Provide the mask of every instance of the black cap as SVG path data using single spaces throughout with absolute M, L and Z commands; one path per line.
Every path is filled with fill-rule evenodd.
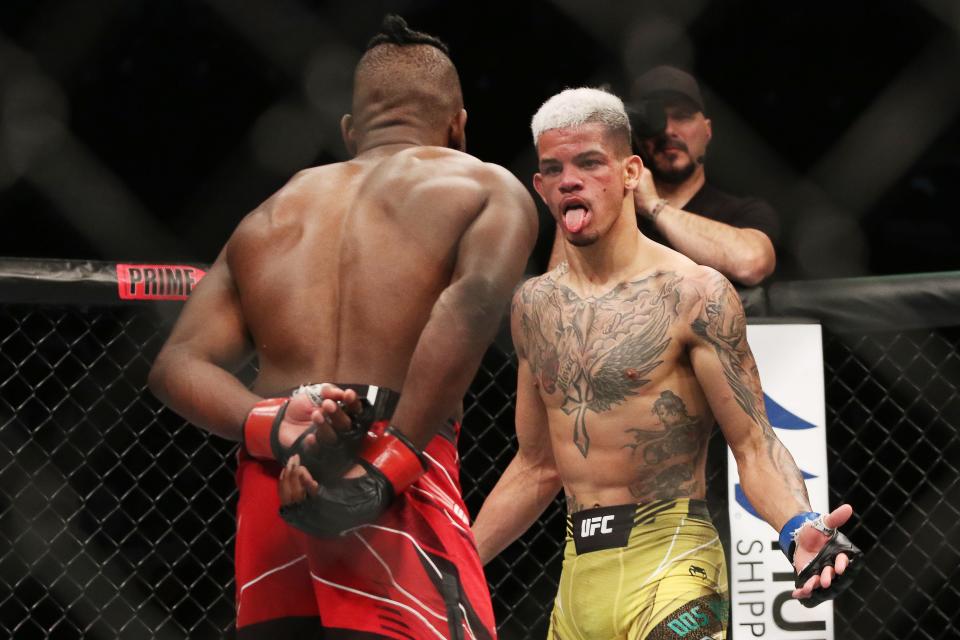
M 705 110 L 702 96 L 697 82 L 692 75 L 675 67 L 664 65 L 653 68 L 646 72 L 637 79 L 634 86 L 634 96 L 640 101 L 665 97 L 670 94 L 678 94 L 690 100 L 701 112 Z

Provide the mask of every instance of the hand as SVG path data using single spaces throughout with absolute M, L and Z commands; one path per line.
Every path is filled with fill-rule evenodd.
M 284 506 L 301 502 L 309 495 L 314 496 L 318 491 L 319 485 L 306 468 L 300 465 L 299 455 L 295 454 L 288 460 L 287 464 L 282 470 L 279 478 L 278 485 L 280 504 Z
M 258 402 L 250 412 L 244 425 L 244 446 L 249 454 L 258 458 L 276 460 L 285 466 L 291 456 L 299 453 L 299 463 L 306 467 L 313 479 L 322 482 L 340 477 L 352 465 L 368 426 L 364 417 L 364 407 L 355 390 L 344 390 L 329 384 L 317 384 L 300 387 L 290 398 L 270 398 Z
M 661 198 L 657 191 L 652 173 L 646 166 L 642 167 L 637 186 L 634 192 L 634 198 L 637 214 L 650 219 L 652 218 L 652 212 Z
M 356 461 L 360 466 L 360 475 L 327 479 L 322 478 L 318 485 L 309 473 L 305 477 L 296 465 L 288 464 L 280 484 L 281 505 L 280 514 L 287 523 L 313 536 L 322 537 L 338 536 L 351 529 L 373 522 L 389 507 L 393 500 L 427 470 L 426 457 L 400 432 L 391 427 L 378 435 L 372 431 L 367 433 Z
M 325 445 L 334 444 L 337 440 L 337 434 L 347 432 L 352 426 L 351 415 L 355 416 L 361 414 L 362 406 L 355 390 L 350 389 L 344 390 L 332 384 L 324 384 L 312 386 L 309 391 L 296 393 L 291 397 L 278 433 L 279 441 L 283 448 L 289 449 L 304 432 L 315 426 L 315 432 L 305 436 L 301 444 L 307 451 L 316 451 L 318 444 Z
M 803 600 L 812 597 L 816 589 L 827 590 L 836 582 L 838 577 L 844 574 L 849 567 L 852 559 L 848 553 L 841 552 L 837 554 L 833 561 L 833 566 L 826 566 L 818 573 L 810 577 L 799 587 L 792 592 L 793 597 Z M 831 539 L 830 535 L 822 532 L 813 526 L 805 525 L 801 529 L 795 541 L 794 566 L 798 576 Z M 844 504 L 822 518 L 825 526 L 831 529 L 836 529 L 845 524 L 852 516 L 853 510 L 850 505 Z

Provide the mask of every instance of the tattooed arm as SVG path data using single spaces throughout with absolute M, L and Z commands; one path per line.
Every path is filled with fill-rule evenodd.
M 474 523 L 473 528 L 481 561 L 485 564 L 526 531 L 556 496 L 561 487 L 561 481 L 555 465 L 550 441 L 546 410 L 537 388 L 536 377 L 527 358 L 522 335 L 531 321 L 529 314 L 530 299 L 526 299 L 530 286 L 530 282 L 515 293 L 511 313 L 511 328 L 519 362 L 515 419 L 518 449 L 517 453 L 485 501 Z
M 718 273 L 704 268 L 694 286 L 700 298 L 694 306 L 691 325 L 693 334 L 690 355 L 692 366 L 718 423 L 736 459 L 743 489 L 750 502 L 765 521 L 779 531 L 790 518 L 799 512 L 810 511 L 809 501 L 802 475 L 791 455 L 776 436 L 766 416 L 762 391 L 755 361 L 746 339 L 746 320 L 740 300 L 732 285 Z

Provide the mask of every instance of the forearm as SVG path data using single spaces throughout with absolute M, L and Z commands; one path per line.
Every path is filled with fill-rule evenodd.
M 792 456 L 775 436 L 771 434 L 765 441 L 748 452 L 735 452 L 740 478 L 740 483 L 747 498 L 760 516 L 778 532 L 789 519 L 798 513 L 812 510 L 803 477 Z
M 531 464 L 518 455 L 512 461 L 485 501 L 473 525 L 473 532 L 476 539 L 481 560 L 485 564 L 495 557 L 528 529 L 537 519 L 556 496 L 561 487 L 560 478 L 553 466 Z
M 149 387 L 156 397 L 171 409 L 191 423 L 216 435 L 232 441 L 240 441 L 243 437 L 243 425 L 249 411 L 261 398 L 247 389 L 235 376 L 221 367 L 207 361 L 189 356 L 176 348 L 163 350 L 158 357 L 149 375 Z
M 418 446 L 422 447 L 426 445 L 444 421 L 458 412 L 464 395 L 472 380 L 486 350 L 495 335 L 507 307 L 510 290 L 500 291 L 481 278 L 465 279 L 450 286 L 439 297 L 418 341 L 403 386 L 401 399 L 391 422 Z
M 761 232 L 751 229 L 740 229 L 666 204 L 657 214 L 655 222 L 656 227 L 673 247 L 697 263 L 715 268 L 729 278 L 741 284 L 752 286 L 758 284 L 773 272 L 775 265 L 775 253 L 771 242 Z

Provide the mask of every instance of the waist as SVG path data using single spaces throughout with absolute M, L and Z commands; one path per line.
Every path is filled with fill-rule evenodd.
M 706 501 L 697 499 L 680 498 L 602 507 L 582 510 L 567 516 L 567 534 L 572 540 L 578 555 L 588 552 L 627 546 L 632 534 L 639 535 L 646 531 L 667 527 L 675 528 L 687 520 L 694 520 L 713 527 Z

